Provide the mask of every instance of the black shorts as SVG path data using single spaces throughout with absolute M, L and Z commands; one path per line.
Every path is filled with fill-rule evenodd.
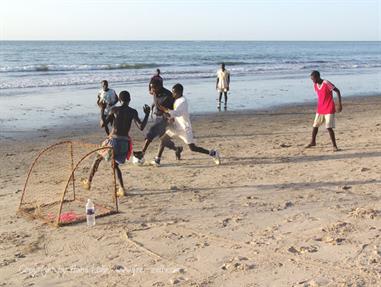
M 154 123 L 150 128 L 146 135 L 146 139 L 151 141 L 157 137 L 160 137 L 165 134 L 168 123 L 166 119 L 162 117 L 157 117 L 154 122 Z

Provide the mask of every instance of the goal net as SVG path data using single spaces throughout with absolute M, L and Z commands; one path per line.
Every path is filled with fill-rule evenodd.
M 26 179 L 19 207 L 19 212 L 32 218 L 39 218 L 50 224 L 60 226 L 80 222 L 86 220 L 86 215 L 85 206 L 88 198 L 90 198 L 94 204 L 96 217 L 108 215 L 118 212 L 118 204 L 116 190 L 115 171 L 112 158 L 108 161 L 103 160 L 99 166 L 98 170 L 92 181 L 91 190 L 86 190 L 80 181 L 87 179 L 92 165 L 99 152 L 104 152 L 111 147 L 100 147 L 96 145 L 69 141 L 65 141 L 51 145 L 40 152 L 32 163 Z

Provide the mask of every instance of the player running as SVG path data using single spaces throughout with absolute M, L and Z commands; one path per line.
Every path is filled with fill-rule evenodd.
M 175 151 L 177 159 L 181 158 L 182 147 L 176 147 L 171 138 L 175 136 L 179 137 L 188 146 L 191 151 L 205 154 L 211 156 L 216 164 L 220 165 L 220 158 L 218 150 L 208 150 L 202 147 L 197 146 L 193 137 L 193 133 L 188 108 L 188 104 L 186 99 L 183 95 L 183 86 L 180 84 L 175 84 L 172 89 L 172 94 L 175 101 L 172 110 L 160 105 L 160 109 L 169 116 L 170 123 L 166 132 L 161 138 L 161 141 L 158 153 L 152 164 L 156 166 L 160 166 L 161 157 L 165 147 Z
M 115 107 L 112 108 L 109 115 L 106 119 L 105 124 L 108 124 L 110 118 L 113 118 L 113 127 L 109 138 L 104 141 L 102 145 L 112 147 L 114 152 L 114 162 L 118 180 L 120 186 L 118 190 L 118 196 L 126 195 L 126 193 L 121 172 L 119 165 L 124 163 L 126 159 L 129 159 L 132 149 L 129 133 L 131 126 L 133 120 L 140 130 L 143 130 L 147 124 L 150 112 L 150 108 L 147 104 L 143 108 L 145 115 L 143 121 L 140 120 L 137 111 L 129 106 L 130 100 L 130 94 L 126 90 L 119 93 L 119 99 L 121 103 L 121 106 Z M 112 157 L 112 151 L 108 148 L 107 150 L 100 152 L 97 156 L 91 168 L 88 179 L 82 180 L 82 184 L 85 189 L 90 190 L 92 181 L 101 161 L 104 159 L 107 161 Z

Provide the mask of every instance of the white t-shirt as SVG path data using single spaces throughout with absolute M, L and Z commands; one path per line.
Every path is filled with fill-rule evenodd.
M 187 99 L 183 96 L 175 100 L 174 105 L 174 109 L 169 112 L 171 117 L 174 121 L 173 125 L 168 128 L 167 134 L 172 137 L 177 135 L 181 139 L 187 144 L 194 143 L 193 134 L 188 107 Z
M 116 93 L 113 89 L 109 89 L 106 91 L 105 91 L 102 89 L 101 89 L 98 94 L 99 100 L 102 103 L 106 103 L 105 114 L 109 114 L 109 111 L 110 113 L 112 107 L 118 102 L 118 98 Z
M 228 89 L 229 87 L 229 80 L 230 72 L 227 70 L 222 71 L 222 69 L 219 69 L 217 72 L 217 78 L 219 79 L 217 87 L 220 90 Z

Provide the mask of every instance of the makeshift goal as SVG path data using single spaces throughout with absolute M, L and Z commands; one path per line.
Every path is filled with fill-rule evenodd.
M 39 152 L 37 156 L 32 163 L 28 172 L 21 198 L 19 209 L 20 213 L 32 218 L 39 218 L 52 225 L 59 226 L 85 221 L 86 217 L 85 207 L 88 197 L 92 200 L 95 206 L 96 217 L 104 216 L 118 212 L 118 207 L 115 172 L 115 168 L 113 158 L 113 152 L 111 147 L 100 147 L 95 145 L 69 141 L 65 141 L 51 145 Z M 99 152 L 107 150 L 111 149 L 112 155 L 111 160 L 107 161 L 102 161 L 94 177 L 90 191 L 86 190 L 81 184 L 81 180 L 88 177 L 92 163 Z

